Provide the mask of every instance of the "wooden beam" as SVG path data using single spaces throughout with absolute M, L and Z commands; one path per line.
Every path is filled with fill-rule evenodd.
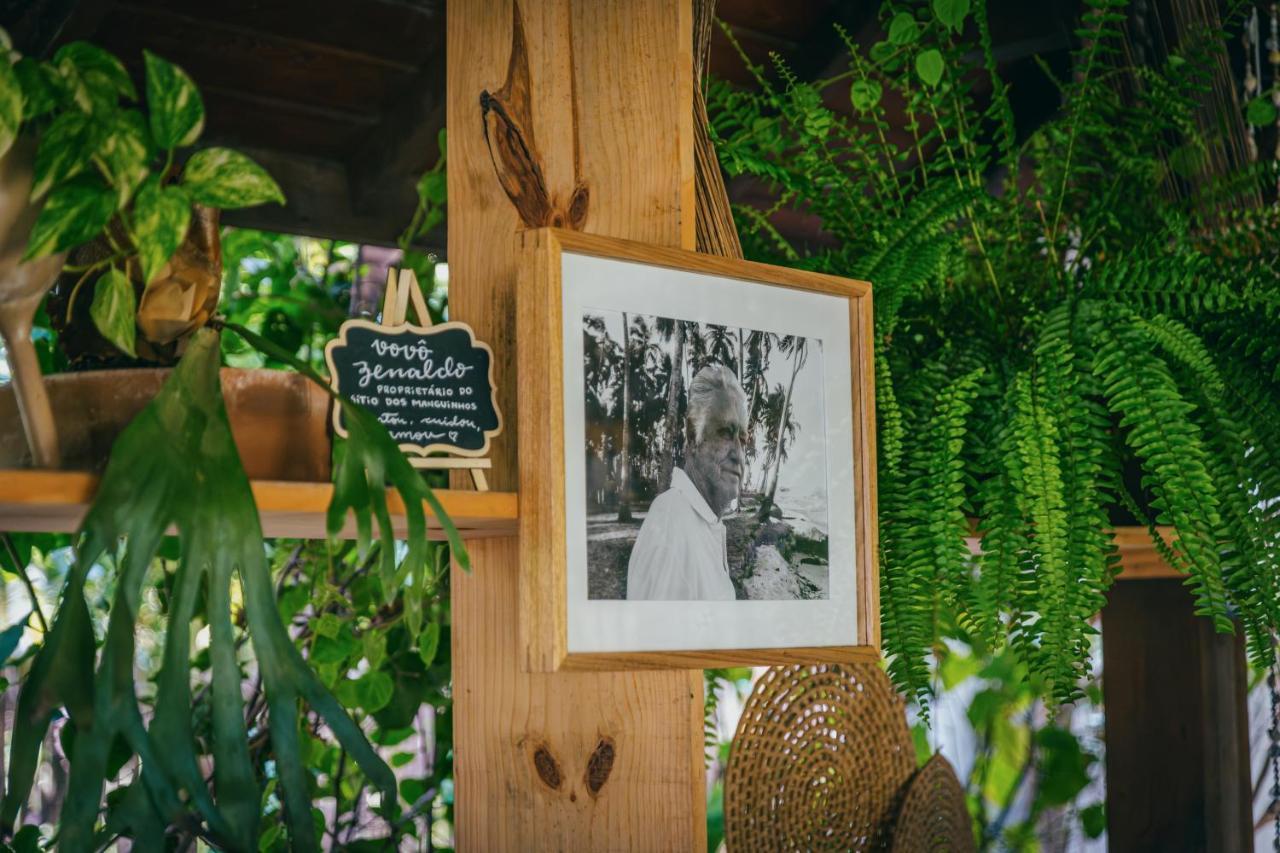
M 418 178 L 439 159 L 438 134 L 445 125 L 445 53 L 442 48 L 428 61 L 402 93 L 377 127 L 367 134 L 347 159 L 349 173 L 351 177 L 353 210 L 367 214 L 387 205 L 413 210 L 416 203 L 415 187 Z
M 1206 850 L 1241 853 L 1252 849 L 1250 766 L 1245 699 L 1248 676 L 1241 636 L 1217 634 L 1209 620 L 1195 615 L 1193 597 L 1180 580 L 1160 579 L 1113 585 L 1102 615 L 1104 705 L 1106 710 L 1106 770 L 1108 843 L 1111 850 Z
M 98 488 L 100 476 L 86 472 L 19 469 L 0 470 L 5 489 L 0 498 L 0 530 L 32 532 L 76 532 Z M 251 486 L 266 537 L 325 539 L 327 511 L 334 490 L 331 483 L 252 480 Z M 517 525 L 518 499 L 513 493 L 437 490 L 437 498 L 464 538 L 510 536 Z M 398 538 L 407 536 L 405 506 L 398 492 L 387 490 L 388 512 Z M 426 506 L 429 539 L 444 539 L 444 533 Z M 339 536 L 353 540 L 357 533 L 354 518 L 348 517 Z M 457 460 L 464 464 L 471 460 Z
M 669 246 L 693 248 L 692 12 L 690 0 L 450 0 L 447 16 L 451 310 L 494 348 L 496 380 L 508 429 L 494 441 L 494 488 L 514 488 L 518 370 L 513 361 L 517 231 L 535 224 L 517 214 L 516 198 L 525 214 L 582 226 L 582 230 Z M 472 573 L 452 572 L 453 654 L 457 841 L 462 851 L 617 849 L 698 851 L 705 848 L 705 789 L 701 735 L 702 679 L 697 671 L 529 674 L 519 666 L 518 543 L 512 538 L 474 543 Z M 482 92 L 490 108 L 500 95 L 508 123 L 495 129 L 496 155 L 488 149 Z
M 414 208 L 390 203 L 366 213 L 359 213 L 352 209 L 350 184 L 346 169 L 342 164 L 329 160 L 302 157 L 276 151 L 241 147 L 243 151 L 263 166 L 279 183 L 287 199 L 286 207 L 275 204 L 223 212 L 223 224 L 313 236 L 321 236 L 368 244 L 392 246 L 409 221 Z M 443 228 L 437 228 L 414 244 L 425 250 L 444 254 L 445 237 Z
M 27 55 L 41 58 L 51 54 L 57 45 L 73 40 L 87 38 L 93 33 L 108 11 L 110 0 L 22 0 L 1 0 L 0 5 L 0 24 L 7 28 L 16 48 Z

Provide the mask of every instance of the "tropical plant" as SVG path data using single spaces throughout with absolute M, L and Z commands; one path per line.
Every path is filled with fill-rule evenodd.
M 1155 544 L 1186 577 L 1198 611 L 1225 632 L 1241 624 L 1254 662 L 1270 661 L 1280 618 L 1276 501 L 1280 496 L 1280 307 L 1277 208 L 1257 204 L 1274 171 L 1246 164 L 1219 174 L 1208 166 L 1241 115 L 1198 121 L 1226 36 L 1215 28 L 1188 31 L 1158 66 L 1134 66 L 1126 50 L 1121 0 L 1086 0 L 1071 74 L 1055 81 L 1062 97 L 1058 113 L 1023 139 L 1014 123 L 1008 88 L 996 67 L 985 2 L 883 3 L 884 39 L 866 49 L 841 30 L 850 54 L 849 68 L 831 80 L 803 83 L 779 60 L 771 70 L 752 65 L 758 86 L 748 92 L 713 82 L 709 95 L 712 130 L 724 169 L 765 183 L 776 197 L 775 209 L 796 208 L 818 217 L 832 241 L 795 246 L 774 227 L 767 209 L 736 207 L 746 253 L 755 258 L 865 279 L 874 283 L 883 641 L 895 682 L 923 701 L 930 691 L 926 657 L 938 647 L 944 609 L 995 650 L 1010 643 L 1058 703 L 1078 696 L 1089 665 L 1090 618 L 1101 606 L 1118 564 L 1110 527 L 1130 514 L 1151 530 Z M 852 100 L 851 119 L 823 105 L 836 86 Z M 975 561 L 965 544 L 976 516 L 983 552 Z
M 31 201 L 42 205 L 22 260 L 34 260 L 101 240 L 103 251 L 66 269 L 77 277 L 67 300 L 67 317 L 86 284 L 92 290 L 90 316 L 99 333 L 124 354 L 135 356 L 139 311 L 162 311 L 182 284 L 168 281 L 164 271 L 192 227 L 194 205 L 215 211 L 285 201 L 275 181 L 247 156 L 230 148 L 206 147 L 184 156 L 202 133 L 205 115 L 200 92 L 183 69 L 145 51 L 145 107 L 125 66 L 113 54 L 82 40 L 63 45 L 48 62 L 18 55 L 0 30 L 5 55 L 0 61 L 0 157 L 22 137 L 37 138 Z M 163 317 L 164 345 L 176 327 L 184 337 L 208 319 L 218 294 L 216 278 L 207 294 L 192 300 L 196 308 L 181 318 Z

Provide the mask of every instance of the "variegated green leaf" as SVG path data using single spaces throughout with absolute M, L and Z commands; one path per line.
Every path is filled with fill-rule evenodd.
M 145 120 L 137 110 L 126 110 L 112 113 L 101 120 L 102 136 L 98 151 L 98 157 L 110 181 L 117 191 L 119 207 L 125 206 L 149 172 L 147 165 L 151 157 L 151 149 Z
M 5 58 L 0 57 L 0 156 L 7 152 L 16 138 L 23 116 L 24 97 L 20 81 L 14 69 Z
M 181 244 L 187 232 L 191 217 L 191 200 L 186 190 L 178 186 L 162 186 L 159 177 L 152 175 L 143 185 L 135 199 L 132 218 L 132 234 L 141 262 L 144 282 L 149 284 Z
M 83 175 L 59 186 L 51 192 L 33 227 L 24 260 L 39 258 L 74 247 L 91 239 L 105 227 L 116 209 L 116 194 L 95 175 Z
M 180 146 L 188 146 L 196 141 L 203 129 L 205 112 L 200 94 L 190 77 L 180 68 L 148 51 L 144 51 L 146 70 L 146 88 L 152 138 L 160 148 L 168 150 Z
M 135 101 L 137 97 L 137 92 L 123 64 L 113 55 L 106 50 L 84 41 L 74 41 L 63 46 L 54 54 L 53 63 L 58 69 L 76 88 L 76 98 L 83 108 L 90 109 L 90 104 L 83 99 L 105 100 L 108 95 L 122 95 Z M 93 90 L 87 93 L 84 89 Z
M 273 201 L 284 204 L 284 197 L 278 185 L 264 169 L 244 154 L 225 148 L 208 148 L 195 153 L 186 164 L 183 174 L 183 183 L 197 202 L 223 209 L 246 207 Z
M 33 198 L 41 198 L 56 184 L 85 170 L 96 147 L 97 132 L 90 116 L 84 113 L 72 111 L 61 113 L 41 136 L 35 160 L 33 185 L 31 193 Z
M 117 348 L 131 356 L 136 356 L 135 346 L 136 342 L 136 306 L 134 290 L 130 280 L 120 271 L 112 267 L 99 278 L 95 286 L 90 314 L 99 332 Z
M 57 106 L 64 92 L 64 83 L 52 67 L 25 56 L 12 67 L 21 84 L 24 100 L 23 119 L 28 121 L 46 114 Z

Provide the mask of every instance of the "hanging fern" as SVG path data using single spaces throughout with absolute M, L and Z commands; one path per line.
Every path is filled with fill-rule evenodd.
M 1225 632 L 1242 626 L 1254 661 L 1268 662 L 1280 621 L 1280 416 L 1280 213 L 1259 202 L 1276 183 L 1274 167 L 1218 169 L 1221 128 L 1242 127 L 1240 115 L 1204 116 L 1215 64 L 1221 61 L 1224 33 L 1199 26 L 1182 33 L 1168 56 L 1149 66 L 1134 66 L 1126 48 L 1124 0 L 1085 0 L 1070 74 L 1052 80 L 1062 95 L 1061 109 L 1024 139 L 1016 134 L 1008 85 L 997 71 L 984 2 L 972 4 L 976 28 L 951 19 L 960 5 L 894 1 L 881 4 L 882 26 L 896 35 L 868 48 L 840 29 L 851 58 L 839 85 L 849 86 L 850 111 L 829 109 L 833 80 L 803 83 L 780 62 L 750 67 L 756 84 L 746 91 L 715 82 L 708 97 L 712 128 L 725 170 L 763 183 L 774 193 L 772 208 L 737 208 L 744 249 L 754 258 L 871 280 L 875 289 L 883 640 L 891 674 L 900 687 L 924 702 L 929 694 L 928 659 L 951 623 L 991 648 L 1011 642 L 1041 676 L 1052 701 L 1072 700 L 1088 671 L 1095 616 L 1119 567 L 1111 529 L 1117 517 L 1131 515 L 1150 527 L 1154 545 L 1186 576 L 1197 610 Z M 774 226 L 773 213 L 788 207 L 818 217 L 832 240 L 819 247 L 796 244 Z M 963 540 L 976 522 L 982 553 L 971 559 Z

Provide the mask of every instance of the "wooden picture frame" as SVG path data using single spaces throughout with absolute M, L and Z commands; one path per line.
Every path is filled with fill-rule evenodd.
M 799 663 L 875 661 L 879 658 L 879 584 L 877 560 L 872 286 L 865 282 L 545 227 L 522 232 L 516 311 L 520 493 L 520 632 L 524 664 L 529 671 L 695 668 Z M 597 607 L 595 596 L 585 595 L 580 606 L 571 601 L 569 551 L 566 461 L 566 314 L 562 277 L 566 255 L 643 266 L 650 270 L 707 276 L 718 288 L 763 286 L 784 289 L 788 294 L 755 292 L 776 301 L 793 292 L 831 296 L 848 302 L 849 378 L 848 457 L 841 446 L 832 451 L 852 461 L 853 489 L 851 529 L 854 593 L 848 626 L 837 626 L 851 640 L 834 644 L 783 645 L 778 647 L 584 650 L 572 647 L 570 632 L 571 607 Z M 674 602 L 629 602 L 624 604 L 698 606 L 703 602 L 682 600 Z M 832 431 L 831 414 L 823 408 L 824 439 L 845 433 Z M 819 369 L 824 384 L 843 380 Z M 780 607 L 830 603 L 787 601 Z

